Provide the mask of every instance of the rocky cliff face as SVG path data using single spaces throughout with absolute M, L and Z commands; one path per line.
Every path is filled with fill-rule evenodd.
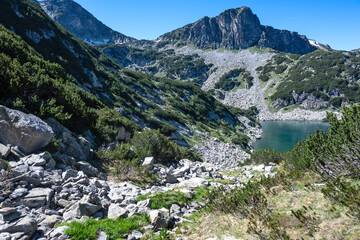
M 257 16 L 253 14 L 250 8 L 246 7 L 241 8 L 227 10 L 218 16 L 213 18 L 206 17 L 192 24 L 190 24 L 162 36 L 158 40 L 161 42 L 177 43 L 182 42 L 195 45 L 201 48 L 209 48 L 214 49 L 218 48 L 237 49 L 242 49 L 254 46 L 264 48 L 272 48 L 279 51 L 302 54 L 308 53 L 318 49 L 312 45 L 306 37 L 302 36 L 297 33 L 284 30 L 280 30 L 267 26 L 262 26 Z
M 115 31 L 108 27 L 98 20 L 90 13 L 75 2 L 71 0 L 45 0 L 40 2 L 41 6 L 50 17 L 62 25 L 72 33 L 79 38 L 84 40 L 90 43 L 125 43 L 130 42 L 136 40 L 132 38 Z

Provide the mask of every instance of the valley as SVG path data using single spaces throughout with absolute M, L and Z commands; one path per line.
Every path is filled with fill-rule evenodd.
M 360 147 L 360 50 L 340 51 L 295 32 L 262 25 L 258 16 L 248 7 L 228 9 L 214 17 L 206 17 L 164 34 L 153 40 L 139 40 L 111 29 L 73 0 L 0 0 L 0 240 L 146 240 L 299 239 L 357 239 L 360 233 L 359 177 Z

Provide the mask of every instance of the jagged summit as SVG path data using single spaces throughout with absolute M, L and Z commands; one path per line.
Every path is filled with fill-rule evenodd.
M 110 28 L 97 19 L 90 13 L 77 3 L 72 0 L 44 0 L 39 2 L 41 6 L 50 17 L 62 25 L 77 37 L 90 43 L 125 43 L 130 42 L 135 40 L 135 39 L 115 31 Z
M 292 53 L 305 54 L 313 51 L 318 48 L 312 45 L 306 37 L 295 32 L 284 30 L 279 30 L 269 26 L 262 26 L 259 19 L 248 6 L 235 9 L 230 9 L 213 18 L 205 17 L 196 22 L 170 32 L 159 37 L 158 41 L 173 43 L 182 42 L 186 44 L 191 44 L 201 48 L 209 48 L 214 49 L 218 48 L 237 49 L 242 49 L 254 46 L 264 48 L 272 48 L 279 51 Z

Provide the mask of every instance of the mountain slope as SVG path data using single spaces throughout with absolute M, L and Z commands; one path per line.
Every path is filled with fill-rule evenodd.
M 115 31 L 105 25 L 97 19 L 90 13 L 75 2 L 71 0 L 45 0 L 40 2 L 40 5 L 51 18 L 62 25 L 72 33 L 79 38 L 90 43 L 115 43 L 119 44 L 134 41 L 135 39 Z
M 1 104 L 35 114 L 41 117 L 54 117 L 77 134 L 82 134 L 88 129 L 95 133 L 100 144 L 112 141 L 118 133 L 119 128 L 123 126 L 131 133 L 143 128 L 157 129 L 184 147 L 196 146 L 201 147 L 203 139 L 208 144 L 213 140 L 220 139 L 220 146 L 234 146 L 233 159 L 241 161 L 248 156 L 242 149 L 249 149 L 248 143 L 253 135 L 244 130 L 250 125 L 255 126 L 255 109 L 244 111 L 235 108 L 227 107 L 199 88 L 193 85 L 176 80 L 156 77 L 122 68 L 90 45 L 76 38 L 46 15 L 39 5 L 29 0 L 0 0 L 0 21 L 7 29 L 2 29 L 4 40 L 0 42 L 0 48 L 5 60 L 0 74 L 4 91 L 1 95 Z M 225 156 L 211 158 L 221 162 L 226 161 Z M 213 156 L 206 149 L 203 155 Z M 33 52 L 35 56 L 27 56 Z M 7 64 L 11 64 L 12 68 L 8 68 Z
M 219 48 L 232 49 L 243 49 L 254 46 L 262 48 L 271 48 L 283 52 L 295 53 L 300 54 L 305 54 L 318 49 L 312 45 L 306 37 L 295 32 L 275 29 L 269 26 L 262 26 L 257 16 L 253 14 L 250 8 L 246 7 L 241 8 L 226 10 L 218 16 L 213 18 L 205 17 L 194 23 L 190 24 L 159 37 L 157 41 L 163 44 L 190 44 L 203 49 L 215 49 Z

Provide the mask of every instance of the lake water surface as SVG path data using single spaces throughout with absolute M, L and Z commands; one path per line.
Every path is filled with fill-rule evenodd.
M 306 140 L 308 133 L 314 133 L 316 129 L 327 131 L 329 127 L 329 123 L 325 122 L 315 121 L 265 121 L 261 123 L 263 131 L 262 138 L 255 143 L 254 146 L 255 150 L 264 149 L 268 147 L 278 151 L 283 152 L 290 150 L 296 145 L 299 140 Z

